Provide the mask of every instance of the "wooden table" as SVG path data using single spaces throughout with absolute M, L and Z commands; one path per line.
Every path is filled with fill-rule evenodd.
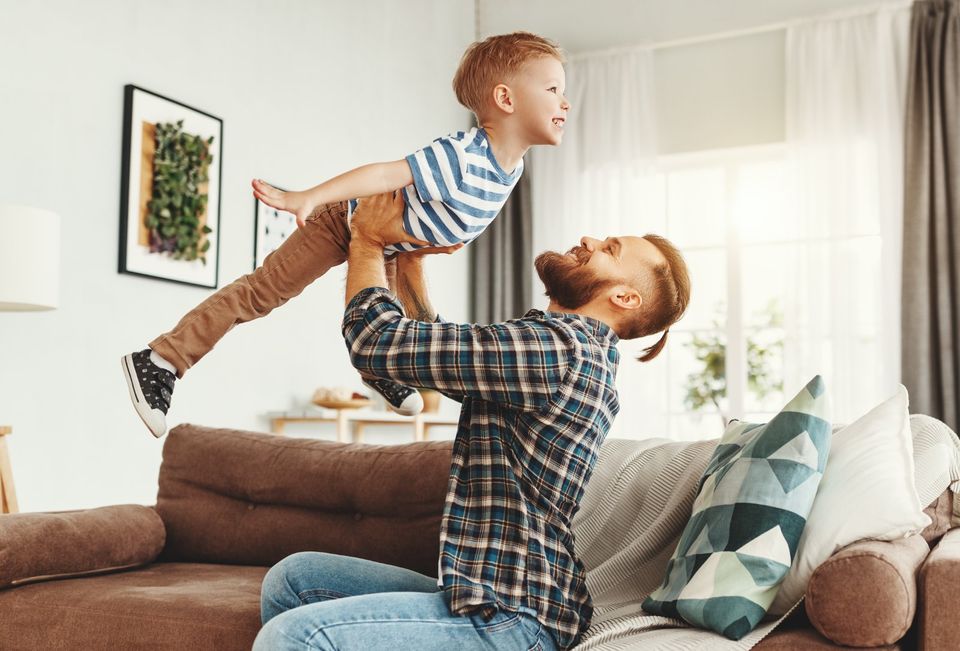
M 12 432 L 11 426 L 0 426 L 0 514 L 5 513 L 18 513 L 18 505 L 13 480 L 12 470 L 8 451 L 4 437 Z
M 337 440 L 341 442 L 362 442 L 365 427 L 371 425 L 398 425 L 412 427 L 415 441 L 427 441 L 430 428 L 441 426 L 456 426 L 459 421 L 457 417 L 446 416 L 434 413 L 422 413 L 415 416 L 403 416 L 390 412 L 383 412 L 364 409 L 309 409 L 305 410 L 268 413 L 272 432 L 283 436 L 286 424 L 307 422 L 328 423 L 336 423 Z

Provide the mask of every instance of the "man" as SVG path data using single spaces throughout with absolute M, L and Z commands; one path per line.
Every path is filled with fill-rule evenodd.
M 583 566 L 575 554 L 571 523 L 603 440 L 619 407 L 614 381 L 619 358 L 617 340 L 664 332 L 641 359 L 650 360 L 662 350 L 669 326 L 681 317 L 689 299 L 689 280 L 683 258 L 669 242 L 656 236 L 610 238 L 600 241 L 586 237 L 566 254 L 547 252 L 537 257 L 536 268 L 551 301 L 546 312 L 532 310 L 521 319 L 487 326 L 439 322 L 425 292 L 421 252 L 397 256 L 398 292 L 414 318 L 405 318 L 396 297 L 387 290 L 382 245 L 402 235 L 395 228 L 402 201 L 387 194 L 364 201 L 353 218 L 343 331 L 353 364 L 361 373 L 440 391 L 462 402 L 461 420 L 454 444 L 449 487 L 441 526 L 439 580 L 405 569 L 332 554 L 305 552 L 284 559 L 265 576 L 262 597 L 263 627 L 254 649 L 557 649 L 572 648 L 588 625 L 593 612 Z

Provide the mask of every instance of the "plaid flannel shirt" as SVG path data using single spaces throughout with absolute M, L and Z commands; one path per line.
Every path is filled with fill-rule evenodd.
M 586 570 L 575 554 L 571 522 L 597 458 L 599 448 L 620 406 L 614 383 L 619 357 L 616 334 L 605 323 L 580 315 L 532 310 L 521 319 L 485 326 L 405 319 L 395 295 L 382 288 L 367 288 L 356 295 L 345 311 L 342 330 L 354 366 L 362 373 L 440 391 L 462 402 L 440 535 L 440 580 L 454 614 L 480 614 L 487 620 L 497 610 L 534 612 L 562 649 L 572 647 L 589 624 L 593 610 L 585 580 Z

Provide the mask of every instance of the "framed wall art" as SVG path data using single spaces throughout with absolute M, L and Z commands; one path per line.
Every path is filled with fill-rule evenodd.
M 133 85 L 126 85 L 124 103 L 119 253 L 119 272 L 216 289 L 218 282 L 218 268 L 223 124 L 221 119 L 190 106 Z
M 265 258 L 282 244 L 297 227 L 295 214 L 289 212 L 278 210 L 264 203 L 255 197 L 255 221 L 254 260 L 253 265 L 254 269 L 262 265 Z M 277 189 L 284 190 L 274 185 Z

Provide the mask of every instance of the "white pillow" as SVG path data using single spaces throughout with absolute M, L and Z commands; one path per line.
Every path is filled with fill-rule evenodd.
M 931 522 L 923 512 L 915 484 L 912 434 L 909 422 L 907 390 L 901 385 L 897 393 L 848 426 L 834 434 L 824 474 L 798 546 L 797 556 L 767 614 L 782 615 L 802 597 L 813 571 L 842 547 L 862 539 L 893 540 L 919 532 Z

